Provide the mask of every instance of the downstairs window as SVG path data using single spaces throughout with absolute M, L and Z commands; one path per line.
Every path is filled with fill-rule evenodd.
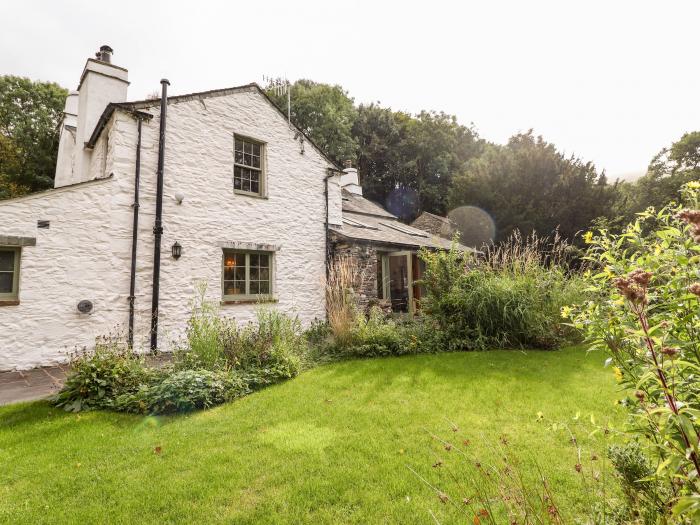
M 272 296 L 272 252 L 260 252 L 232 250 L 224 250 L 223 259 L 223 300 L 255 300 Z
M 0 302 L 11 301 L 17 301 L 19 296 L 19 291 L 20 247 L 0 247 Z

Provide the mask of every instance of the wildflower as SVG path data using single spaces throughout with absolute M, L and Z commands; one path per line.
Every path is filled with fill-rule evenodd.
M 623 378 L 623 374 L 622 370 L 618 367 L 613 367 L 613 373 L 618 383 L 622 382 Z
M 576 472 L 579 472 L 579 474 L 582 470 L 582 465 L 579 463 L 577 463 L 574 468 L 575 468 Z
M 556 518 L 558 514 L 558 512 L 555 506 L 553 505 L 549 505 L 547 509 L 549 514 L 552 518 Z
M 571 307 L 567 306 L 562 306 L 561 309 L 561 317 L 565 319 L 567 319 L 571 317 L 571 313 L 572 311 Z
M 591 231 L 587 231 L 583 236 L 584 242 L 587 244 L 591 244 L 593 241 L 593 232 Z
M 692 284 L 688 287 L 688 291 L 693 294 L 700 297 L 700 283 L 697 282 Z
M 462 502 L 466 505 L 470 505 L 471 504 L 471 500 L 468 498 L 463 498 Z
M 438 494 L 439 499 L 444 505 L 448 500 L 449 502 L 449 498 L 446 493 L 440 492 Z
M 470 440 L 466 439 L 464 440 L 463 440 L 462 444 L 465 446 L 469 446 L 470 444 Z
M 434 467 L 432 468 L 437 468 L 441 467 L 443 463 L 442 462 L 441 460 L 437 460 L 432 466 Z
M 674 359 L 679 353 L 681 351 L 677 348 L 669 347 L 663 347 L 661 351 L 662 354 L 670 358 L 670 359 Z
M 446 443 L 444 447 L 446 451 L 451 451 L 452 447 L 452 445 L 448 443 L 447 445 Z
M 635 393 L 635 397 L 641 402 L 643 402 L 645 399 L 645 394 L 643 391 L 637 390 Z
M 646 294 L 645 289 L 651 276 L 650 272 L 643 272 L 639 274 L 634 273 L 638 271 L 636 270 L 627 277 L 620 277 L 613 280 L 614 284 L 620 293 L 629 301 L 636 304 L 643 303 L 646 301 Z
M 652 273 L 650 272 L 639 269 L 637 269 L 630 273 L 628 277 L 633 281 L 639 285 L 643 287 L 647 287 L 652 277 Z
M 544 416 L 542 412 L 540 411 L 538 411 L 536 416 L 537 416 L 536 420 L 538 421 L 542 421 L 544 418 Z
M 687 189 L 693 190 L 697 190 L 700 189 L 700 181 L 690 181 L 685 185 Z

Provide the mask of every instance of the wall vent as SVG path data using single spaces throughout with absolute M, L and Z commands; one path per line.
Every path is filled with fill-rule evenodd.
M 44 229 L 48 229 L 50 226 L 50 221 L 48 220 L 38 220 L 37 223 L 37 228 Z

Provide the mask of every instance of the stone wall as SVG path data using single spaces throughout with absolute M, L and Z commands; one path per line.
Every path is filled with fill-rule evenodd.
M 377 254 L 378 250 L 374 245 L 363 243 L 350 243 L 337 238 L 332 238 L 332 257 L 334 261 L 344 257 L 350 257 L 360 270 L 362 274 L 362 280 L 358 291 L 358 296 L 360 307 L 365 309 L 378 302 L 377 268 L 378 260 Z

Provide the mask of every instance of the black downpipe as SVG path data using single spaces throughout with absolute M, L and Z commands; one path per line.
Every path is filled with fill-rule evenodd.
M 132 240 L 130 281 L 129 304 L 128 335 L 128 346 L 133 349 L 134 331 L 135 290 L 137 249 L 139 208 L 140 172 L 141 146 L 142 128 L 142 118 L 137 116 L 138 124 L 138 135 L 136 149 L 134 192 L 133 215 Z
M 154 262 L 151 315 L 151 337 L 150 346 L 151 350 L 157 350 L 158 342 L 159 287 L 160 283 L 160 272 L 161 240 L 163 232 L 162 217 L 163 193 L 163 183 L 165 140 L 167 103 L 167 87 L 170 82 L 166 79 L 161 80 L 162 89 L 160 115 L 159 148 L 158 154 L 157 177 L 156 212 L 155 221 L 153 232 L 155 237 L 154 250 Z

